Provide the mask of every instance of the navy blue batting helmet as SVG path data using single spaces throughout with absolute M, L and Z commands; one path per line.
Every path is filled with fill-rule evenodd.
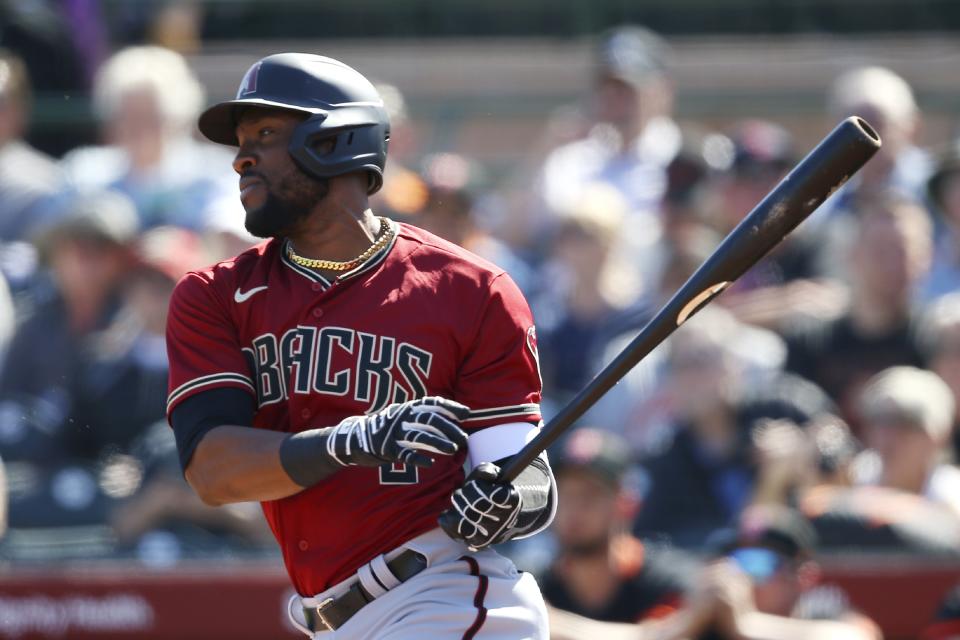
M 218 143 L 237 146 L 238 142 L 235 131 L 239 112 L 245 108 L 253 107 L 286 109 L 307 114 L 307 118 L 296 128 L 290 142 L 289 153 L 303 171 L 318 178 L 327 178 L 365 169 L 370 177 L 368 193 L 373 194 L 382 187 L 389 137 L 389 118 L 382 100 L 374 86 L 359 72 L 334 59 L 317 55 L 297 53 L 284 53 L 268 56 L 255 63 L 245 74 L 235 99 L 214 105 L 200 115 L 199 130 L 209 139 Z

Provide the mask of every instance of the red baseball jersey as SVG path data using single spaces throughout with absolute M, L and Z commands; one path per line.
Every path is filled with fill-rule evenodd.
M 497 424 L 540 421 L 540 384 L 533 319 L 526 301 L 506 272 L 463 249 L 414 226 L 392 223 L 396 238 L 379 255 L 331 283 L 318 274 L 294 263 L 286 254 L 284 241 L 270 240 L 212 268 L 187 274 L 177 286 L 171 301 L 167 335 L 170 366 L 168 414 L 185 398 L 212 388 L 234 387 L 249 391 L 257 400 L 254 427 L 289 432 L 334 425 L 346 417 L 377 411 L 387 405 L 429 395 L 448 397 L 469 406 L 473 412 L 462 425 L 468 433 Z M 463 480 L 464 451 L 453 457 L 439 457 L 429 470 L 390 464 L 379 468 L 350 467 L 293 496 L 261 504 L 281 548 L 290 578 L 301 595 L 315 595 L 354 573 L 363 563 L 436 526 L 438 514 L 449 506 L 449 495 Z

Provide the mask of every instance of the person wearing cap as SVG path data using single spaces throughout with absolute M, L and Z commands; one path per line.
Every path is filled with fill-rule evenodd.
M 728 640 L 776 639 L 781 640 L 873 640 L 881 637 L 879 630 L 870 619 L 851 609 L 845 593 L 835 586 L 818 586 L 821 570 L 814 557 L 817 541 L 815 530 L 802 515 L 786 507 L 763 505 L 744 510 L 735 529 L 718 533 L 714 543 L 721 555 L 700 575 L 698 596 L 711 600 L 715 605 L 710 637 Z
M 0 50 L 0 242 L 27 240 L 37 226 L 55 217 L 57 197 L 63 187 L 63 175 L 53 159 L 33 148 L 22 139 L 27 130 L 31 101 L 31 88 L 24 63 L 10 51 Z
M 679 609 L 696 565 L 683 555 L 651 548 L 629 534 L 630 524 L 639 505 L 638 499 L 628 480 L 631 463 L 628 446 L 618 435 L 592 428 L 579 428 L 566 439 L 554 462 L 554 469 L 558 484 L 559 507 L 552 530 L 559 548 L 555 561 L 539 582 L 545 599 L 554 607 L 595 619 L 616 622 L 633 622 L 666 617 Z
M 207 261 L 197 234 L 182 228 L 166 226 L 152 228 L 130 242 L 130 257 L 118 303 L 119 307 L 108 325 L 98 332 L 79 359 L 72 394 L 75 398 L 72 413 L 73 420 L 90 427 L 66 434 L 74 454 L 93 460 L 107 451 L 128 451 L 133 443 L 153 425 L 165 418 L 164 398 L 168 375 L 165 333 L 168 304 L 176 282 L 191 269 L 204 265 Z
M 86 338 L 107 325 L 119 306 L 121 286 L 130 264 L 130 245 L 137 231 L 135 212 L 130 201 L 118 193 L 105 192 L 77 197 L 66 216 L 44 229 L 34 239 L 43 269 L 33 285 L 28 315 L 14 334 L 6 364 L 0 377 L 0 399 L 19 402 L 32 397 L 40 404 L 48 404 L 47 410 L 40 412 L 28 406 L 19 409 L 19 414 L 53 421 L 39 426 L 41 431 L 56 430 L 69 408 L 61 403 L 59 389 L 62 382 L 71 378 L 71 368 Z M 21 429 L 6 432 L 8 436 Z
M 667 187 L 666 168 L 681 147 L 682 136 L 671 116 L 673 95 L 669 75 L 669 48 L 663 39 L 648 29 L 635 26 L 622 26 L 602 34 L 593 50 L 592 83 L 586 118 L 589 123 L 585 137 L 559 147 L 548 154 L 541 167 L 537 183 L 537 203 L 530 215 L 531 225 L 528 242 L 535 251 L 541 235 L 556 225 L 583 196 L 594 182 L 613 187 L 626 202 L 628 213 L 617 250 L 644 272 L 653 266 L 644 262 L 652 254 L 649 250 L 659 235 L 658 219 L 661 201 Z
M 719 532 L 713 542 L 717 557 L 697 573 L 694 588 L 688 595 L 686 605 L 676 614 L 661 621 L 647 621 L 634 626 L 598 621 L 564 611 L 551 611 L 551 625 L 558 630 L 552 637 L 556 640 L 572 640 L 582 638 L 604 638 L 610 640 L 636 640 L 684 638 L 707 640 L 879 640 L 882 636 L 874 621 L 851 608 L 845 593 L 837 587 L 818 585 L 822 571 L 814 558 L 816 535 L 809 523 L 795 511 L 782 507 L 762 506 L 746 510 L 735 528 Z
M 858 399 L 864 423 L 866 444 L 874 453 L 879 464 L 875 466 L 876 472 L 862 479 L 865 483 L 921 496 L 947 507 L 960 515 L 960 469 L 941 462 L 950 445 L 955 413 L 955 400 L 952 392 L 943 380 L 933 372 L 912 367 L 898 366 L 884 370 L 868 381 Z
M 736 281 L 719 301 L 745 322 L 779 331 L 787 321 L 798 316 L 818 317 L 835 315 L 841 311 L 846 297 L 841 285 L 824 280 L 820 250 L 822 244 L 816 236 L 802 227 L 773 249 L 770 254 Z M 712 174 L 711 187 L 718 201 L 708 220 L 721 238 L 727 235 L 776 185 L 796 162 L 796 151 L 792 135 L 783 127 L 771 121 L 752 119 L 736 123 L 730 135 L 730 158 L 728 166 Z
M 103 514 L 97 509 L 95 476 L 67 465 L 75 454 L 72 440 L 83 436 L 89 424 L 77 419 L 77 384 L 82 362 L 121 308 L 122 291 L 131 263 L 131 244 L 137 232 L 136 215 L 131 202 L 120 194 L 105 192 L 85 195 L 74 200 L 70 211 L 35 238 L 43 268 L 24 302 L 26 315 L 14 333 L 0 378 L 0 445 L 8 462 L 19 461 L 35 473 L 44 489 L 38 492 L 54 502 L 24 503 L 11 499 L 10 526 L 47 526 L 69 522 L 91 524 Z

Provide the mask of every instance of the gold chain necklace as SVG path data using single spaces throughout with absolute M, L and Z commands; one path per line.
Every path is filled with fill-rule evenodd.
M 348 271 L 360 265 L 387 246 L 395 235 L 388 219 L 381 217 L 377 240 L 367 249 L 354 259 L 342 262 L 307 258 L 297 255 L 294 251 L 292 243 L 287 244 L 287 254 L 290 259 L 297 264 L 308 268 L 335 271 Z

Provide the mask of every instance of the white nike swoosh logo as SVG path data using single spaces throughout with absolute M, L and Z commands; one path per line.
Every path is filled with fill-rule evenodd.
M 236 303 L 243 303 L 255 294 L 268 288 L 267 286 L 260 286 L 251 289 L 245 292 L 241 292 L 240 288 L 237 288 L 234 295 L 234 299 Z

